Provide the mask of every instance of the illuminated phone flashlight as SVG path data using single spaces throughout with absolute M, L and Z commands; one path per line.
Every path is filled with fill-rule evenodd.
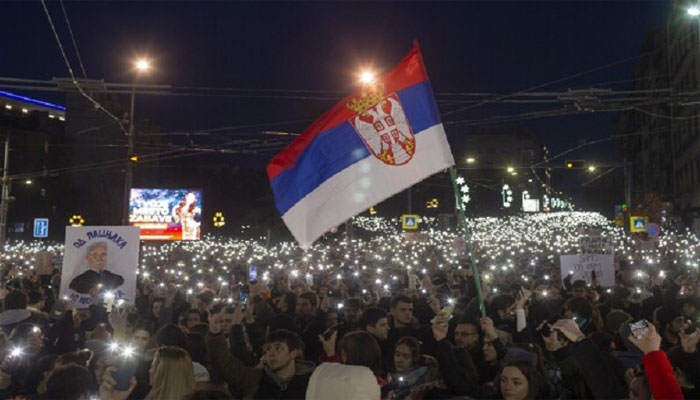
M 35 333 L 40 333 L 41 331 L 41 330 L 38 326 L 34 326 L 32 329 L 32 332 Z
M 659 270 L 659 277 L 663 277 L 661 278 L 665 277 L 665 271 L 661 270 L 660 272 Z
M 344 306 L 344 304 L 342 303 L 338 303 L 337 305 L 337 309 L 339 309 L 339 310 L 343 308 Z
M 228 298 L 227 301 L 229 304 L 233 303 L 233 298 Z
M 24 353 L 24 352 L 23 348 L 19 347 L 15 347 L 11 349 L 9 355 L 10 358 L 20 358 Z
M 454 305 L 455 301 L 453 298 L 449 298 L 447 301 L 448 303 L 452 305 L 453 303 Z
M 422 289 L 421 291 L 424 295 L 425 293 L 426 295 L 427 291 L 426 289 Z
M 389 286 L 390 285 L 386 284 L 382 287 L 386 290 L 389 290 Z
M 112 352 L 116 352 L 119 348 L 119 343 L 115 341 L 112 341 L 108 346 L 109 351 Z
M 399 376 L 399 379 L 398 377 L 399 382 L 404 382 L 404 378 L 403 376 Z
M 550 276 L 548 275 L 544 275 L 544 279 L 546 280 L 549 280 L 550 278 Z
M 543 297 L 547 297 L 548 293 L 548 292 L 547 290 L 543 290 L 542 293 Z
M 123 356 L 127 358 L 131 357 L 135 353 L 135 349 L 133 347 L 129 346 L 126 346 L 123 348 L 122 355 Z
M 159 285 L 159 287 L 165 287 L 165 283 L 161 282 Z
M 367 290 L 366 289 L 362 289 L 362 293 L 365 294 L 367 293 Z
M 103 294 L 103 298 L 106 300 L 114 300 L 114 293 L 110 291 L 108 291 Z
M 193 290 L 190 288 L 191 289 L 187 289 L 187 295 L 189 295 L 193 294 Z

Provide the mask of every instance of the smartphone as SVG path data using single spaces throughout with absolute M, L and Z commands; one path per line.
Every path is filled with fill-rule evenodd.
M 646 320 L 639 320 L 639 321 L 632 323 L 630 323 L 630 330 L 633 336 L 634 336 L 638 339 L 640 339 L 646 335 L 648 333 L 649 329 Z
M 247 304 L 248 296 L 248 292 L 244 290 L 241 290 L 240 293 L 240 301 L 244 306 Z
M 129 389 L 131 379 L 135 374 L 136 369 L 138 365 L 138 358 L 132 357 L 129 358 L 125 357 L 118 357 L 116 364 L 117 369 L 114 373 L 113 376 L 116 382 L 114 389 L 120 391 L 125 391 Z
M 418 278 L 415 274 L 411 273 L 408 274 L 409 282 L 409 288 L 412 289 L 417 289 L 418 287 Z
M 254 265 L 250 265 L 249 268 L 249 272 L 248 276 L 250 284 L 251 283 L 255 283 L 257 280 L 257 267 Z
M 691 335 L 695 333 L 696 329 L 695 325 L 694 325 L 690 319 L 687 320 L 688 328 L 685 329 L 684 333 L 687 335 Z
M 327 330 L 327 332 L 323 335 L 325 340 L 329 340 L 333 334 L 333 333 L 337 331 L 338 329 L 337 325 Z

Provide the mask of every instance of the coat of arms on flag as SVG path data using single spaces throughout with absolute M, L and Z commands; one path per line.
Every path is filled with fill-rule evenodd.
M 454 160 L 441 122 L 419 48 L 416 43 L 403 60 L 371 86 L 347 97 L 321 116 L 295 140 L 271 160 L 267 170 L 277 206 L 283 219 L 300 246 L 306 248 L 331 228 L 389 197 L 454 164 Z
M 378 84 L 374 93 L 369 95 L 365 94 L 359 99 L 355 99 L 348 103 L 347 107 L 359 114 L 351 119 L 351 123 L 373 155 L 388 165 L 403 165 L 410 161 L 415 151 L 415 138 L 412 131 L 398 97 L 394 94 L 384 98 L 382 93 L 383 85 Z M 375 99 L 379 99 L 376 104 L 370 105 Z

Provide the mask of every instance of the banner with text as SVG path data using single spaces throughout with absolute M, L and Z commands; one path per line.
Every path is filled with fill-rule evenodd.
M 612 254 L 578 254 L 576 255 L 561 255 L 560 259 L 562 282 L 569 275 L 573 275 L 570 281 L 583 280 L 591 284 L 592 277 L 591 272 L 595 271 L 599 286 L 607 287 L 614 286 L 615 282 L 614 257 Z
M 606 237 L 599 235 L 587 235 L 579 237 L 579 242 L 580 254 L 613 254 L 614 250 L 614 242 L 612 237 Z
M 111 303 L 121 300 L 129 304 L 134 304 L 136 281 L 136 270 L 138 265 L 139 249 L 139 228 L 124 226 L 95 226 L 91 227 L 66 227 L 66 238 L 61 281 L 60 294 L 61 298 L 68 298 L 74 301 L 78 308 L 86 308 L 101 298 L 105 301 L 106 306 L 111 309 Z

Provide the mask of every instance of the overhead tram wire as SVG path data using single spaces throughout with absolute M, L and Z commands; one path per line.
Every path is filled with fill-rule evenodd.
M 58 35 L 57 31 L 45 2 L 45 0 L 40 0 L 57 43 L 73 83 L 80 93 L 94 105 L 98 109 L 103 111 L 107 115 L 116 121 L 122 132 L 126 135 L 128 134 L 120 119 L 115 116 L 89 95 L 83 90 L 75 76 L 73 70 L 67 57 L 64 48 Z
M 597 67 L 578 73 L 538 85 L 532 87 L 515 93 L 513 95 L 529 92 L 533 90 L 559 83 L 608 68 L 641 58 L 650 56 L 662 50 L 663 49 L 655 49 L 638 55 L 620 60 Z M 480 106 L 486 104 L 498 101 L 513 96 L 511 95 L 504 95 L 493 99 L 488 99 L 476 104 L 448 112 L 441 115 L 443 117 L 459 112 L 466 111 Z
M 286 146 L 287 143 L 275 143 L 263 144 L 257 143 L 257 146 L 262 148 L 255 148 L 250 146 L 237 149 L 222 148 L 221 146 L 235 144 L 237 143 L 224 144 L 214 148 L 203 146 L 157 146 L 161 148 L 166 148 L 169 150 L 158 152 L 148 153 L 140 155 L 139 163 L 144 163 L 183 157 L 190 155 L 207 154 L 211 153 L 230 154 L 242 154 L 255 155 L 262 151 L 272 151 L 264 147 L 270 147 L 274 150 L 281 146 Z M 124 158 L 117 158 L 115 159 L 66 167 L 14 174 L 8 178 L 12 180 L 38 177 L 48 175 L 58 175 L 80 171 L 85 171 L 110 167 L 123 168 Z M 173 154 L 179 152 L 186 152 L 186 154 Z M 255 146 L 255 142 L 249 144 Z
M 59 0 L 63 13 L 65 20 L 72 42 L 79 64 L 83 74 L 83 78 L 87 78 L 86 70 L 82 61 L 75 37 L 64 5 L 63 0 Z

